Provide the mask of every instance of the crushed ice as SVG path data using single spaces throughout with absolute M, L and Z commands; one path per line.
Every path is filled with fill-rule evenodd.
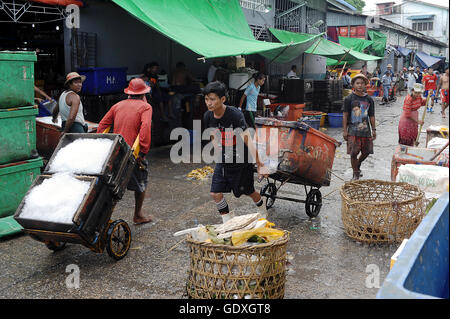
M 26 197 L 24 206 L 20 215 L 21 218 L 66 224 L 72 224 L 72 219 L 75 213 L 78 209 L 85 195 L 89 191 L 90 182 L 77 179 L 72 175 L 67 173 L 56 173 L 50 178 L 44 180 L 41 184 L 34 187 Z

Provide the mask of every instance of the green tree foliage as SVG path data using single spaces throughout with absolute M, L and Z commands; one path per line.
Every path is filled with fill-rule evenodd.
M 347 3 L 353 6 L 357 9 L 358 12 L 362 12 L 362 11 L 366 4 L 365 5 L 365 1 L 361 0 L 346 0 Z

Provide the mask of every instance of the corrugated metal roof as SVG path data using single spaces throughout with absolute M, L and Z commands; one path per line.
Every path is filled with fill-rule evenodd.
M 326 20 L 327 18 L 327 26 L 349 26 L 362 25 L 366 25 L 366 16 L 353 15 L 349 14 L 333 12 L 328 10 Z
M 345 6 L 349 8 L 354 11 L 358 10 L 356 8 L 345 1 L 343 0 L 336 0 L 336 1 Z
M 421 15 L 411 16 L 407 17 L 407 19 L 412 20 L 425 20 L 434 19 L 432 18 L 436 15 L 433 14 L 431 15 Z

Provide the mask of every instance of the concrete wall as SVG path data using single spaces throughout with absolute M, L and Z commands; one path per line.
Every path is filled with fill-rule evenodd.
M 160 65 L 160 69 L 169 73 L 178 61 L 183 61 L 191 72 L 198 77 L 206 77 L 207 71 L 211 62 L 204 63 L 197 60 L 198 55 L 186 48 L 178 44 L 136 19 L 114 3 L 98 2 L 90 2 L 87 8 L 81 9 L 80 16 L 80 32 L 97 33 L 97 67 L 128 67 L 128 74 L 137 74 L 141 72 L 145 64 L 156 60 Z M 65 40 L 65 58 L 66 72 L 71 71 L 70 30 L 65 28 L 64 36 Z
M 274 23 L 275 9 L 275 0 L 270 0 L 269 2 L 272 7 L 272 9 L 267 13 L 261 12 L 257 10 L 253 10 L 244 8 L 242 8 L 244 14 L 249 25 L 251 24 L 254 25 L 258 25 L 262 26 L 266 25 L 269 27 L 273 27 Z

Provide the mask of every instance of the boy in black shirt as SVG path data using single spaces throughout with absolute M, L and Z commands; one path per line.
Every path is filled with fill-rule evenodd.
M 258 173 L 266 177 L 268 176 L 263 164 L 259 159 L 256 148 L 243 115 L 237 108 L 225 105 L 226 97 L 226 86 L 217 80 L 208 84 L 204 89 L 205 103 L 208 108 L 204 115 L 204 120 L 205 128 L 216 128 L 217 130 L 213 136 L 213 142 L 215 149 L 221 151 L 221 159 L 216 165 L 212 179 L 211 190 L 211 195 L 215 202 L 224 222 L 235 216 L 234 213 L 230 213 L 228 205 L 223 195 L 232 191 L 235 196 L 239 198 L 243 194 L 252 198 L 257 207 L 261 207 L 263 203 L 261 195 L 254 190 L 253 171 L 253 158 L 255 158 L 258 169 Z M 244 143 L 243 147 L 239 147 L 239 142 Z
M 347 142 L 347 152 L 351 157 L 351 163 L 353 171 L 353 176 L 352 180 L 357 180 L 362 176 L 360 171 L 361 163 L 367 158 L 369 154 L 373 154 L 373 141 L 376 137 L 374 102 L 370 96 L 365 93 L 365 88 L 369 81 L 363 74 L 358 74 L 353 78 L 351 83 L 354 89 L 353 93 L 345 98 L 344 102 L 343 123 L 343 137 Z M 360 158 L 357 157 L 361 153 Z

